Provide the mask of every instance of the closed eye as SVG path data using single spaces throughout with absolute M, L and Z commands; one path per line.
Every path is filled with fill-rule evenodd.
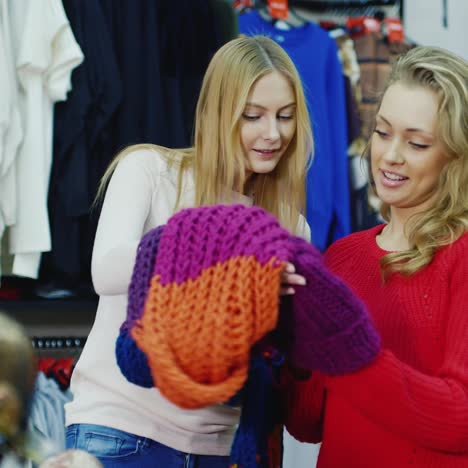
M 258 120 L 261 117 L 257 115 L 255 115 L 243 114 L 242 116 L 245 120 L 252 121 Z
M 278 115 L 278 119 L 283 120 L 290 120 L 294 118 L 294 115 Z
M 377 129 L 375 129 L 374 132 L 382 138 L 388 137 L 390 135 L 384 131 Z
M 429 147 L 431 145 L 423 144 L 422 144 L 411 142 L 408 143 L 413 147 L 417 149 L 425 149 Z

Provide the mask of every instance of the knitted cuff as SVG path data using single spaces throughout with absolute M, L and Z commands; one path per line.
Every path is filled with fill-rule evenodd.
M 294 339 L 292 344 L 290 358 L 293 365 L 334 375 L 354 371 L 370 362 L 380 350 L 380 339 L 364 305 L 340 279 L 327 270 L 318 252 L 309 244 L 298 238 L 293 238 L 295 249 L 294 261 L 297 273 L 306 277 L 306 285 L 297 287 L 292 306 Z
M 161 394 L 173 403 L 183 408 L 196 408 L 229 400 L 242 388 L 247 377 L 252 347 L 267 333 L 275 328 L 277 320 L 281 272 L 291 255 L 289 234 L 272 215 L 257 207 L 246 207 L 242 205 L 217 205 L 181 210 L 169 219 L 164 228 L 158 248 L 142 315 L 130 329 L 130 335 L 145 355 L 153 377 Z
M 361 321 L 354 323 L 344 330 L 320 341 L 316 340 L 312 340 L 304 333 L 298 333 L 297 338 L 297 343 L 291 356 L 291 360 L 296 366 L 320 371 L 329 375 L 339 375 L 356 371 L 372 362 L 380 351 L 380 338 L 371 322 L 364 317 Z

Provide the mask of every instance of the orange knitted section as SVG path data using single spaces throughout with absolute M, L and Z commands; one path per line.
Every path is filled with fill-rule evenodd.
M 276 326 L 278 315 L 280 279 L 284 264 L 273 258 L 263 266 L 252 256 L 233 258 L 206 269 L 194 280 L 189 279 L 181 284 L 172 283 L 161 285 L 159 275 L 152 278 L 142 317 L 132 331 L 132 335 L 140 349 L 146 354 L 155 384 L 164 396 L 180 407 L 191 409 L 227 401 L 241 389 L 247 377 L 251 347 L 261 338 Z

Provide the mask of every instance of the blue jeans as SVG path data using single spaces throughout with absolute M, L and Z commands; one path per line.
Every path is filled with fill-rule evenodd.
M 229 456 L 210 456 L 190 454 L 176 450 L 155 441 L 119 430 L 103 426 L 87 424 L 76 424 L 68 427 L 66 437 L 66 449 L 76 448 L 84 450 L 97 457 L 105 468 L 133 467 L 138 468 L 228 468 Z

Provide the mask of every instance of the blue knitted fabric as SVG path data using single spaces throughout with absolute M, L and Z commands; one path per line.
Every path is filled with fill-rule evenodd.
M 251 359 L 248 379 L 244 390 L 242 411 L 238 429 L 230 452 L 230 467 L 243 468 L 267 468 L 272 466 L 272 461 L 269 457 L 268 448 L 268 439 L 279 418 L 276 414 L 279 405 L 277 400 L 278 396 L 275 389 L 275 375 L 284 360 L 282 355 L 271 348 L 259 354 L 255 353 Z M 281 445 L 281 440 L 272 440 L 274 444 Z M 266 356 L 274 354 L 274 360 Z M 277 451 L 281 451 L 281 447 L 277 447 Z

